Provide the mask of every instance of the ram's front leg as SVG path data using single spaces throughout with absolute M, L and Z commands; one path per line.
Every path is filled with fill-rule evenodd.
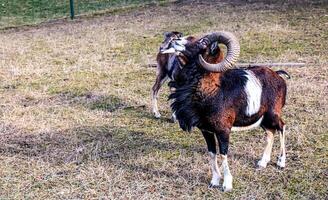
M 219 145 L 220 155 L 222 159 L 222 163 L 221 168 L 223 169 L 224 179 L 222 187 L 224 192 L 227 192 L 232 190 L 232 184 L 233 178 L 230 172 L 230 170 L 228 164 L 228 159 L 227 157 L 229 145 L 229 140 L 230 130 L 226 129 L 228 130 L 221 131 L 216 134 L 219 142 Z
M 152 88 L 152 92 L 151 96 L 152 100 L 152 111 L 155 117 L 156 118 L 160 118 L 161 116 L 160 112 L 159 112 L 157 100 L 158 98 L 158 94 L 161 87 L 163 85 L 167 78 L 167 76 L 164 71 L 164 70 L 159 67 L 158 68 L 156 80 Z
M 204 130 L 202 130 L 202 132 L 207 144 L 210 161 L 209 160 L 212 174 L 212 178 L 210 184 L 209 183 L 209 188 L 214 188 L 219 187 L 219 183 L 221 178 L 221 176 L 217 162 L 217 158 L 216 145 L 215 136 L 214 134 Z

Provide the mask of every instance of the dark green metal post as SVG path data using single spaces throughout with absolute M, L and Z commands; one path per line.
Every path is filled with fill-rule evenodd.
M 74 19 L 74 0 L 70 0 L 70 15 L 71 19 Z

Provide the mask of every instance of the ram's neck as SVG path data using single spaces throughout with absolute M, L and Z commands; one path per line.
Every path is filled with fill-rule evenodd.
M 197 90 L 199 91 L 202 96 L 212 96 L 216 94 L 220 88 L 220 77 L 222 74 L 223 73 L 206 72 L 202 77 L 199 82 Z

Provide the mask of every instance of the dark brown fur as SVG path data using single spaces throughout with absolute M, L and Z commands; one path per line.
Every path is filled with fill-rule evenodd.
M 194 125 L 202 130 L 215 133 L 219 139 L 224 138 L 220 148 L 220 154 L 226 155 L 228 148 L 229 135 L 233 126 L 248 126 L 253 124 L 263 116 L 263 120 L 261 126 L 265 129 L 282 131 L 284 124 L 281 118 L 281 110 L 285 103 L 286 89 L 286 82 L 276 72 L 266 67 L 253 67 L 246 69 L 252 71 L 261 83 L 262 89 L 261 106 L 257 113 L 250 116 L 246 116 L 247 98 L 244 90 L 247 80 L 245 69 L 238 69 L 228 70 L 222 73 L 206 72 L 197 62 L 198 55 L 202 50 L 197 49 L 196 43 L 186 44 L 186 52 L 182 52 L 183 56 L 187 57 L 189 62 L 183 67 L 176 80 L 171 83 L 172 86 L 176 87 L 176 91 L 172 93 L 170 97 L 173 101 L 172 108 L 176 114 L 181 127 L 185 130 L 191 130 Z M 206 51 L 201 54 L 205 55 Z
M 169 68 L 168 63 L 170 55 L 171 54 L 161 54 L 160 51 L 157 55 L 156 59 L 157 63 L 157 70 L 156 79 L 154 84 L 152 88 L 153 114 L 154 112 L 155 117 L 160 117 L 159 113 L 157 109 L 157 103 L 158 93 L 161 87 L 165 82 L 165 81 L 169 76 Z M 205 52 L 203 54 L 204 59 L 208 62 L 211 63 L 218 63 L 222 61 L 224 57 L 224 53 L 218 47 L 216 53 L 215 51 L 215 55 L 211 55 L 210 48 L 207 48 Z M 184 65 L 189 62 L 188 58 L 182 55 L 178 57 L 181 65 Z M 195 43 L 199 40 L 196 37 L 190 36 L 186 38 L 189 42 L 194 43 Z M 172 38 L 177 38 L 176 34 L 182 34 L 177 32 L 172 32 L 171 35 L 173 34 Z M 207 87 L 210 91 L 210 82 L 206 83 L 205 83 L 204 87 Z M 166 38 L 161 46 L 165 43 L 168 39 Z
M 227 162 L 227 155 L 229 147 L 230 134 L 232 129 L 238 127 L 243 130 L 246 128 L 252 128 L 258 125 L 267 131 L 267 144 L 262 159 L 258 162 L 258 166 L 264 168 L 270 160 L 274 132 L 279 130 L 281 145 L 280 154 L 277 164 L 280 167 L 285 167 L 286 154 L 285 150 L 284 133 L 284 123 L 281 118 L 282 108 L 285 104 L 286 94 L 287 89 L 285 81 L 279 75 L 289 76 L 286 71 L 281 70 L 276 72 L 266 67 L 250 67 L 246 69 L 232 69 L 218 73 L 206 71 L 200 64 L 197 57 L 201 54 L 206 56 L 208 51 L 207 47 L 212 44 L 205 44 L 197 41 L 185 44 L 185 50 L 181 52 L 177 50 L 179 57 L 186 61 L 184 65 L 174 79 L 168 84 L 175 89 L 168 98 L 172 100 L 171 108 L 175 114 L 181 128 L 186 131 L 191 131 L 193 127 L 197 127 L 201 130 L 207 144 L 208 150 L 210 154 L 213 176 L 209 187 L 217 187 L 218 183 L 217 179 L 218 175 L 215 156 L 217 152 L 216 147 L 216 142 L 218 142 L 219 152 L 225 160 L 222 164 L 224 172 L 224 178 L 223 187 L 224 191 L 232 190 L 232 177 L 229 170 Z M 222 60 L 223 53 L 215 58 L 206 58 L 212 61 Z M 261 96 L 259 100 L 259 93 Z

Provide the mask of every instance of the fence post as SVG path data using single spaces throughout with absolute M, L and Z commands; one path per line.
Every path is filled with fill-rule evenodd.
M 70 0 L 70 18 L 73 19 L 74 19 L 74 0 Z

